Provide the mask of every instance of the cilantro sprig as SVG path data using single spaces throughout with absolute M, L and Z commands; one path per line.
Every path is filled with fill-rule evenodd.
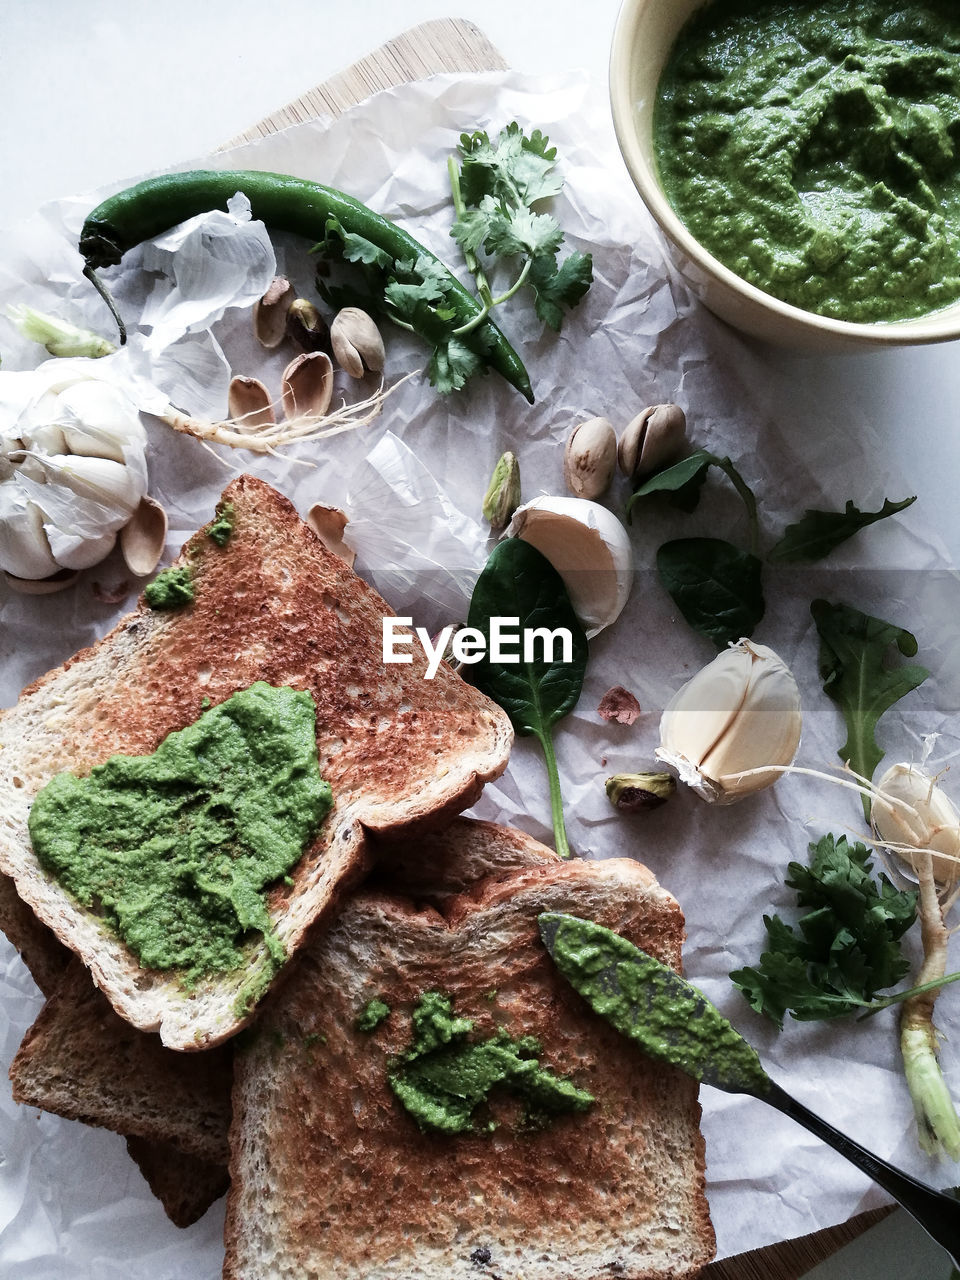
M 576 306 L 592 283 L 592 256 L 574 251 L 558 262 L 564 235 L 556 219 L 550 213 L 534 211 L 533 206 L 560 193 L 563 182 L 555 172 L 556 150 L 538 129 L 528 135 L 513 121 L 493 140 L 483 131 L 462 134 L 458 150 L 463 163 L 458 167 L 455 155 L 447 160 L 457 218 L 451 231 L 476 282 L 477 294 L 485 308 L 485 315 L 527 286 L 533 291 L 536 314 L 549 328 L 560 331 L 566 309 Z M 507 261 L 514 266 L 512 282 L 495 295 L 490 273 Z

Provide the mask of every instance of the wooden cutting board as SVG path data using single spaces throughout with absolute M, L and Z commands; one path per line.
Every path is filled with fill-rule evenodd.
M 221 149 L 262 138 L 285 128 L 326 115 L 335 116 L 380 90 L 445 71 L 465 73 L 508 69 L 504 58 L 473 23 L 455 19 L 439 19 L 412 28 L 322 84 L 316 86 L 228 142 Z M 884 1209 L 858 1216 L 844 1225 L 714 1263 L 702 1273 L 701 1280 L 796 1280 L 890 1212 Z

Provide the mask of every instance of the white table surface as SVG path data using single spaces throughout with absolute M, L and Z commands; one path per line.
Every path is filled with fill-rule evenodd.
M 536 73 L 583 66 L 596 77 L 598 95 L 604 96 L 607 58 L 618 0 L 462 0 L 453 6 L 443 0 L 268 0 L 123 0 L 0 0 L 0 227 L 30 213 L 43 201 L 164 167 L 208 151 L 407 28 L 431 18 L 455 16 L 475 21 L 515 68 Z M 836 359 L 805 358 L 805 373 L 832 402 L 854 401 L 875 423 L 893 472 L 903 476 L 895 494 L 917 493 L 948 548 L 954 568 L 960 556 L 960 362 L 954 344 Z M 942 1255 L 900 1214 L 814 1272 L 815 1280 L 885 1280 L 939 1280 L 949 1274 Z

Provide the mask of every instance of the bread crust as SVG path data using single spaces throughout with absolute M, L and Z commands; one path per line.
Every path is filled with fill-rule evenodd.
M 159 613 L 141 604 L 102 640 L 30 685 L 0 722 L 0 871 L 14 879 L 19 895 L 85 964 L 118 1013 L 142 1030 L 158 1030 L 166 1045 L 183 1051 L 209 1047 L 235 1033 L 253 1014 L 240 1008 L 242 990 L 269 974 L 269 959 L 263 942 L 251 946 L 246 970 L 203 979 L 186 992 L 173 974 L 145 969 L 95 915 L 81 908 L 40 867 L 29 841 L 26 818 L 35 793 L 55 774 L 66 769 L 82 775 L 114 753 L 151 753 L 167 734 L 197 719 L 207 698 L 214 705 L 257 680 L 309 690 L 316 704 L 320 770 L 333 788 L 334 805 L 319 834 L 291 874 L 292 884 L 275 889 L 267 901 L 277 934 L 292 956 L 310 929 L 369 868 L 368 831 L 387 837 L 441 823 L 476 800 L 485 782 L 504 771 L 513 737 L 509 722 L 501 710 L 443 665 L 434 680 L 425 680 L 426 658 L 413 646 L 411 664 L 386 666 L 382 660 L 382 618 L 392 611 L 374 591 L 325 548 L 284 497 L 255 477 L 241 475 L 222 495 L 234 507 L 234 532 L 221 550 L 201 530 L 186 545 L 178 562 L 192 564 L 197 591 L 196 603 L 174 613 Z
M 543 910 L 566 910 L 599 920 L 678 969 L 684 932 L 681 908 L 645 868 L 627 859 L 562 863 L 527 837 L 527 864 L 506 871 L 504 857 L 493 859 L 493 875 L 454 894 L 408 897 L 378 888 L 356 893 L 333 924 L 303 952 L 289 983 L 265 1006 L 252 1046 L 239 1056 L 235 1075 L 224 1280 L 428 1280 L 476 1280 L 479 1276 L 534 1280 L 662 1280 L 694 1276 L 713 1255 L 715 1243 L 704 1191 L 704 1152 L 696 1085 L 679 1073 L 647 1059 L 593 1012 L 558 975 L 539 939 L 535 917 Z M 595 1095 L 587 1113 L 562 1115 L 541 1131 L 518 1131 L 510 1103 L 495 1103 L 496 1132 L 443 1136 L 419 1130 L 388 1088 L 388 1065 L 410 1042 L 410 1012 L 424 990 L 442 990 L 481 1035 L 504 1025 L 511 1035 L 533 1034 L 542 1041 L 544 1064 Z M 392 1015 L 371 1035 L 355 1030 L 355 1015 L 374 996 L 389 1004 Z M 497 827 L 473 834 L 499 845 Z

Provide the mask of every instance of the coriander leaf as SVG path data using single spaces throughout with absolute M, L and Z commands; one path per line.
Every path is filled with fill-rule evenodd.
M 592 255 L 572 251 L 557 268 L 555 261 L 548 256 L 540 256 L 533 262 L 527 281 L 535 292 L 535 309 L 539 318 L 557 333 L 561 330 L 564 315 L 563 308 L 574 308 L 587 291 L 593 280 Z
M 874 881 L 868 848 L 828 834 L 810 848 L 812 856 L 809 866 L 791 862 L 786 885 L 797 890 L 797 906 L 812 908 L 797 921 L 796 930 L 776 916 L 764 918 L 769 944 L 758 965 L 731 972 L 731 980 L 743 993 L 753 1008 L 781 1026 L 788 1009 L 795 1020 L 810 1021 L 849 1015 L 871 1006 L 877 993 L 898 983 L 908 973 L 909 963 L 901 954 L 900 939 L 916 918 L 917 893 L 899 891 L 882 875 Z
M 394 264 L 390 255 L 366 238 L 356 233 L 345 231 L 337 218 L 328 218 L 326 224 L 326 238 L 316 249 L 328 251 L 332 250 L 334 237 L 339 241 L 338 255 L 348 262 L 370 264 L 387 270 Z
M 873 512 L 862 512 L 848 499 L 843 512 L 829 512 L 807 508 L 801 520 L 786 527 L 783 535 L 770 551 L 769 561 L 784 563 L 811 562 L 821 559 L 864 527 L 904 510 L 917 500 L 913 496 L 898 502 L 885 499 L 880 510 Z
M 720 539 L 690 538 L 664 543 L 657 552 L 657 570 L 661 581 L 687 622 L 697 631 L 712 640 L 719 651 L 743 637 L 749 637 L 764 615 L 765 607 L 761 581 L 762 565 L 758 558 Z
M 552 740 L 552 727 L 573 709 L 580 697 L 588 653 L 587 640 L 560 575 L 540 552 L 521 539 L 509 538 L 500 542 L 491 554 L 476 583 L 466 621 L 487 636 L 487 655 L 468 672 L 472 682 L 506 711 L 518 735 L 535 735 L 543 749 L 547 763 L 557 853 L 570 856 L 563 818 L 561 789 Z M 521 652 L 521 662 L 494 661 L 488 654 L 492 618 L 517 619 L 521 637 L 539 627 L 551 632 L 563 629 L 571 634 L 571 661 L 546 660 L 542 647 L 538 644 L 529 658 Z
M 434 349 L 428 367 L 429 382 L 442 394 L 461 389 L 469 378 L 486 369 L 481 357 L 458 338 L 452 336 Z
M 497 219 L 492 220 L 484 244 L 485 250 L 492 255 L 507 256 L 524 254 L 532 258 L 545 254 L 553 257 L 559 249 L 563 239 L 563 233 L 555 218 L 548 214 L 538 214 L 524 208 Z
M 549 140 L 537 129 L 528 138 L 515 121 L 502 130 L 493 144 L 484 131 L 461 136 L 459 149 L 464 159 L 461 172 L 461 191 L 467 205 L 477 205 L 484 195 L 506 197 L 528 206 L 539 200 L 558 195 L 562 187 L 562 181 L 552 173 L 556 158 L 556 148 L 549 148 Z
M 871 779 L 884 754 L 874 738 L 879 718 L 896 702 L 921 684 L 930 673 L 918 664 L 891 665 L 889 660 L 894 646 L 903 656 L 912 657 L 917 653 L 917 641 L 910 632 L 844 604 L 833 604 L 819 598 L 811 604 L 811 611 L 820 637 L 819 670 L 825 693 L 840 706 L 849 735 L 837 755 L 857 773 Z M 864 814 L 869 817 L 869 800 L 864 796 Z

